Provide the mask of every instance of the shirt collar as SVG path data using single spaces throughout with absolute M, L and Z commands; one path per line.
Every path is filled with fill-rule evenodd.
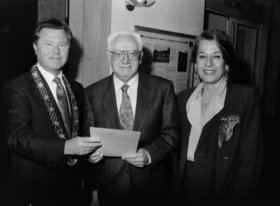
M 55 77 L 59 77 L 62 81 L 62 71 L 56 76 L 49 72 L 44 69 L 43 68 L 39 63 L 37 63 L 37 67 L 48 84 L 53 81 Z
M 216 88 L 216 92 L 213 95 L 214 100 L 218 101 L 225 95 L 226 89 L 227 81 L 225 77 L 222 77 L 220 81 L 218 83 Z M 200 92 L 200 97 L 201 95 L 202 89 Z
M 125 83 L 123 82 L 114 75 L 113 74 L 113 79 L 116 90 L 121 90 L 121 87 L 125 84 L 129 85 L 130 88 L 133 88 L 137 86 L 139 81 L 139 74 L 137 73 L 134 77 L 127 82 Z
M 222 100 L 225 95 L 226 90 L 227 80 L 224 78 L 222 78 L 219 82 L 217 86 L 216 91 L 213 96 L 213 100 L 216 102 L 218 102 Z M 191 96 L 193 97 L 191 98 L 193 101 L 196 100 L 201 99 L 202 92 L 204 85 L 202 81 L 196 88 Z

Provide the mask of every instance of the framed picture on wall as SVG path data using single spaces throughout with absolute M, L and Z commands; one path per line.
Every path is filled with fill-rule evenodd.
M 195 36 L 191 35 L 162 30 L 151 28 L 139 26 L 135 26 L 135 30 L 140 34 L 143 40 L 143 52 L 144 54 L 140 68 L 140 70 L 168 79 L 172 81 L 174 85 L 175 91 L 177 93 L 186 88 L 193 87 L 196 83 L 196 79 L 194 76 L 194 71 L 193 66 L 191 62 L 191 51 L 194 45 L 195 40 Z

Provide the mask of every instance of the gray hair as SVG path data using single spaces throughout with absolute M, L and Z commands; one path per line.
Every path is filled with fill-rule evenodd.
M 123 36 L 129 36 L 133 37 L 136 41 L 138 46 L 138 50 L 141 51 L 142 51 L 143 46 L 143 42 L 141 37 L 139 33 L 133 31 L 127 30 L 123 31 L 121 31 L 113 33 L 110 34 L 107 39 L 107 46 L 108 50 L 112 50 L 112 45 L 113 47 L 114 42 L 118 37 Z

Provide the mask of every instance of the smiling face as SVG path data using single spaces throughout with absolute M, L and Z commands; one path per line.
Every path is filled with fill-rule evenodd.
M 228 65 L 226 64 L 221 51 L 218 46 L 215 40 L 201 40 L 199 43 L 196 59 L 195 67 L 197 70 L 198 74 L 202 81 L 206 84 L 215 84 L 224 76 L 226 68 L 227 69 L 228 69 Z
M 43 28 L 39 33 L 39 38 L 37 42 L 37 44 L 33 44 L 33 47 L 37 56 L 37 60 L 40 65 L 47 71 L 55 75 L 56 75 L 61 71 L 67 60 L 70 46 L 69 43 L 66 32 L 65 31 L 61 29 Z
M 137 60 L 131 60 L 129 57 L 128 53 L 126 52 L 122 59 L 115 59 L 113 53 L 109 52 L 108 53 L 108 57 L 115 76 L 119 79 L 124 82 L 128 82 L 131 79 L 137 74 L 139 65 L 141 60 L 141 54 Z M 119 51 L 124 51 L 128 50 L 133 51 L 138 51 L 138 46 L 136 40 L 130 35 L 121 35 L 123 36 L 118 36 L 115 40 L 113 45 L 112 46 L 112 52 Z

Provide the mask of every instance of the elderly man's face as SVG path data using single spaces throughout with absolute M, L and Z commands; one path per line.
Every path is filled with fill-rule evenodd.
M 126 82 L 127 82 L 137 74 L 139 65 L 141 60 L 141 52 L 138 51 L 138 46 L 136 41 L 133 37 L 129 36 L 120 36 L 115 39 L 114 45 L 112 45 L 112 51 L 108 53 L 109 60 L 112 68 L 116 77 L 120 79 L 121 81 Z

